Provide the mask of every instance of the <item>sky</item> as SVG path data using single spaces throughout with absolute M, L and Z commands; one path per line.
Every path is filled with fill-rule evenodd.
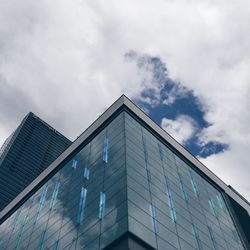
M 154 0 L 129 0 L 125 1 L 105 0 L 58 0 L 52 1 L 44 0 L 36 1 L 0 0 L 0 145 L 6 139 L 30 110 L 73 141 L 78 136 L 109 106 L 122 94 L 125 94 L 144 110 L 149 116 L 226 183 L 231 185 L 250 201 L 249 162 L 250 136 L 250 2 L 246 0 Z

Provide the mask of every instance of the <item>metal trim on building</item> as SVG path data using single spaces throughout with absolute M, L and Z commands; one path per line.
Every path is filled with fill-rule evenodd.
M 100 116 L 57 158 L 52 164 L 48 167 L 28 186 L 8 205 L 0 212 L 0 224 L 17 209 L 17 207 L 25 201 L 31 192 L 41 186 L 42 183 L 47 180 L 49 176 L 53 174 L 58 168 L 67 159 L 84 143 L 104 124 L 110 120 L 120 110 L 125 107 L 130 111 L 137 117 L 147 126 L 151 129 L 168 144 L 175 150 L 178 152 L 194 166 L 199 171 L 203 173 L 207 178 L 217 185 L 223 191 L 241 205 L 248 213 L 250 216 L 250 206 L 248 202 L 243 199 L 238 195 L 231 189 L 218 177 L 213 173 L 189 152 L 184 148 L 173 138 L 165 131 L 154 122 L 140 109 L 129 99 L 124 95 L 123 95 L 118 99 Z

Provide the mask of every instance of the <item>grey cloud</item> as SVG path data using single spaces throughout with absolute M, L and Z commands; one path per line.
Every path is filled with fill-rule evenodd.
M 131 97 L 138 97 L 144 88 L 155 87 L 149 80 L 146 86 L 144 79 L 152 79 L 150 72 L 138 72 L 137 66 L 126 62 L 123 55 L 132 48 L 138 53 L 160 57 L 167 66 L 170 79 L 179 79 L 182 84 L 193 91 L 203 106 L 206 113 L 205 117 L 209 124 L 213 124 L 204 134 L 204 138 L 215 139 L 219 131 L 226 131 L 222 141 L 230 144 L 230 150 L 226 151 L 221 158 L 206 159 L 207 166 L 219 166 L 211 168 L 218 172 L 228 170 L 229 174 L 232 168 L 226 168 L 230 158 L 231 165 L 239 165 L 239 172 L 246 172 L 247 162 L 233 145 L 250 149 L 249 130 L 245 124 L 249 124 L 249 96 L 248 92 L 250 79 L 249 67 L 250 57 L 250 39 L 249 30 L 250 2 L 246 0 L 228 1 L 162 1 L 138 0 L 121 2 L 113 0 L 103 2 L 99 1 L 57 0 L 51 2 L 47 0 L 37 1 L 25 0 L 21 2 L 16 0 L 8 1 L 0 0 L 0 74 L 4 82 L 0 83 L 1 106 L 0 133 L 0 141 L 8 136 L 10 127 L 31 109 L 53 126 L 72 139 L 78 135 L 108 106 L 121 94 L 125 93 Z M 249 185 L 246 176 L 236 176 L 232 171 L 229 179 L 232 184 L 242 182 L 245 186 Z
M 14 86 L 11 86 L 7 84 L 6 84 L 5 80 L 0 78 L 0 118 L 1 124 L 5 124 L 11 128 L 11 130 L 15 129 L 15 128 L 25 114 L 29 112 L 32 107 L 34 110 L 34 104 L 28 95 L 19 89 Z

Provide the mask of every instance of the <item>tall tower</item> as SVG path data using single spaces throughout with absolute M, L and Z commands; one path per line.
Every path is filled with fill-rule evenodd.
M 0 150 L 0 211 L 8 204 L 48 166 L 72 143 L 69 140 L 54 129 L 35 115 L 30 112 L 22 121 L 15 131 L 6 139 Z

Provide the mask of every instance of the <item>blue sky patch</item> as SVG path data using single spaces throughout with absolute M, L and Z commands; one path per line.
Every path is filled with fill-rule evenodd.
M 160 125 L 163 118 L 174 120 L 181 115 L 185 115 L 191 117 L 196 123 L 196 131 L 184 145 L 186 149 L 196 156 L 204 157 L 224 151 L 228 149 L 228 145 L 219 143 L 212 141 L 203 146 L 200 145 L 198 138 L 199 133 L 205 128 L 209 127 L 210 125 L 204 118 L 205 113 L 204 112 L 198 98 L 194 95 L 193 91 L 184 87 L 181 83 L 169 78 L 166 65 L 163 63 L 159 57 L 151 57 L 146 55 L 140 56 L 135 51 L 131 51 L 124 55 L 128 61 L 136 62 L 136 64 L 141 74 L 151 72 L 151 83 L 147 84 L 148 79 L 144 78 L 142 83 L 145 87 L 138 97 L 134 98 L 133 101 L 145 111 L 156 123 Z

